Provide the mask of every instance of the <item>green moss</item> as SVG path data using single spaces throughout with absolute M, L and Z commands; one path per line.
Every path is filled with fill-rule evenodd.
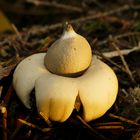
M 136 4 L 140 4 L 140 0 L 134 0 L 135 5 Z
M 135 22 L 132 28 L 132 30 L 137 32 L 140 31 L 140 20 L 139 20 Z
M 93 21 L 95 22 L 90 22 L 86 24 L 82 27 L 83 33 L 84 31 L 87 35 L 91 35 L 94 36 L 95 35 L 97 37 L 101 37 L 101 38 L 105 36 L 113 30 L 113 28 L 109 23 L 101 21 Z

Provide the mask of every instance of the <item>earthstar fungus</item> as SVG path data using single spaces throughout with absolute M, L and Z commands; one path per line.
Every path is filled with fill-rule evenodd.
M 13 77 L 13 85 L 16 92 L 18 96 L 26 107 L 30 109 L 30 95 L 31 91 L 35 88 L 35 95 L 38 112 L 41 112 L 47 117 L 51 120 L 56 121 L 63 122 L 68 119 L 72 112 L 74 108 L 75 103 L 77 96 L 79 96 L 83 109 L 82 117 L 87 121 L 90 121 L 98 118 L 105 114 L 106 112 L 113 104 L 115 102 L 118 90 L 118 81 L 116 75 L 110 67 L 100 60 L 95 56 L 92 57 L 90 45 L 85 38 L 75 32 L 70 24 L 67 24 L 65 29 L 61 37 L 53 43 L 46 53 L 40 53 L 29 56 L 19 63 L 15 70 Z

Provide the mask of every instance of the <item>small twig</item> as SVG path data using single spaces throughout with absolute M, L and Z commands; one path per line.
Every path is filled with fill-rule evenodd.
M 139 129 L 135 128 L 127 128 L 123 130 L 126 132 L 135 132 Z
M 124 127 L 119 125 L 117 126 L 118 125 L 114 125 L 110 126 L 97 126 L 96 129 L 105 129 L 103 130 L 107 129 L 105 130 L 112 129 L 110 130 L 115 129 L 119 129 L 124 130 Z
M 34 128 L 42 131 L 42 129 L 36 125 L 26 121 L 27 120 L 20 119 L 19 117 L 18 121 L 32 128 Z
M 77 24 L 75 23 L 80 23 L 86 21 L 96 19 L 107 16 L 117 13 L 129 10 L 129 9 L 133 9 L 132 7 L 126 4 L 127 5 L 124 5 L 118 8 L 112 10 L 97 14 L 91 15 L 85 17 L 81 17 L 77 19 L 70 20 L 70 23 Z M 36 32 L 42 31 L 40 32 L 46 32 L 47 30 L 51 30 L 62 27 L 62 23 L 57 23 L 52 25 L 48 26 L 50 25 L 44 26 L 39 26 L 39 28 L 37 28 Z M 32 30 L 32 28 L 27 30 L 29 30 L 30 33 Z M 35 28 L 36 28 L 36 26 L 32 27 Z
M 83 122 L 81 123 L 86 127 L 92 132 L 100 138 L 100 139 L 105 140 L 107 139 L 102 135 L 100 134 L 93 128 L 88 124 L 78 115 L 76 117 L 81 121 L 79 122 Z
M 133 136 L 131 140 L 139 140 L 140 138 L 140 127 L 134 136 Z
M 140 5 L 132 5 L 129 7 L 133 9 L 136 10 L 140 9 Z
M 98 7 L 103 8 L 103 5 L 97 0 L 92 0 L 92 2 L 96 4 Z
M 46 1 L 32 0 L 25 0 L 29 3 L 31 3 L 37 6 L 39 5 L 42 6 L 47 6 L 57 8 L 59 8 L 71 11 L 77 12 L 81 12 L 84 11 L 80 8 L 75 6 L 67 5 L 60 3 L 62 4 L 59 3 Z
M 105 122 L 101 123 L 97 123 L 93 125 L 95 126 L 102 126 L 115 125 L 122 125 L 122 122 Z
M 2 118 L 3 122 L 2 120 L 3 124 L 3 140 L 7 140 L 7 130 L 6 132 L 7 128 L 7 110 L 5 105 L 3 101 L 0 106 L 0 110 L 2 114 Z
M 10 140 L 14 140 L 15 138 L 15 137 L 23 125 L 23 123 L 20 123 L 16 128 L 12 134 Z M 26 120 L 30 117 L 28 116 L 24 119 Z
M 134 82 L 135 82 L 134 78 L 131 71 L 130 70 L 128 65 L 126 61 L 125 60 L 125 59 L 117 45 L 113 42 L 111 43 L 113 47 L 117 50 L 120 57 L 125 68 L 129 76 L 133 83 Z
M 118 68 L 122 70 L 124 72 L 128 73 L 128 70 L 123 68 L 123 67 L 120 66 L 116 63 L 110 59 L 110 58 L 118 56 L 120 56 L 120 54 L 121 52 L 121 55 L 127 55 L 132 52 L 139 50 L 140 50 L 140 44 L 137 45 L 139 46 L 134 47 L 131 49 L 126 49 L 120 50 L 119 49 L 120 53 L 118 53 L 118 49 L 117 51 L 106 52 L 100 53 L 101 52 L 96 52 L 97 54 L 98 55 L 110 62 L 110 63 L 114 65 Z M 119 37 L 114 37 L 115 39 Z
M 132 36 L 136 36 L 136 35 L 140 36 L 140 32 L 128 32 L 126 33 L 117 35 L 112 37 L 115 41 L 116 40 L 127 37 Z M 101 46 L 109 42 L 107 41 L 110 41 L 110 37 L 108 37 L 108 38 L 102 41 L 98 42 L 97 46 Z
M 54 40 L 55 39 L 49 36 L 48 37 L 42 40 L 41 39 L 41 43 L 39 47 L 34 51 L 33 50 L 33 55 L 34 53 L 43 52 L 47 52 L 48 48 L 50 45 L 50 43 L 51 45 Z
M 4 86 L 0 86 L 0 98 L 2 93 L 3 87 Z
M 12 27 L 18 37 L 21 37 L 20 33 L 17 28 L 14 24 L 11 24 Z
M 4 99 L 3 99 L 5 104 L 6 104 L 7 107 L 9 103 L 14 90 L 13 88 L 12 81 L 5 96 L 4 95 Z
M 91 15 L 85 17 L 81 17 L 81 18 L 75 20 L 71 20 L 71 23 L 78 23 L 83 22 L 89 20 L 91 20 L 103 17 L 114 14 L 115 13 L 117 13 L 125 11 L 130 9 L 130 6 L 128 5 L 124 5 L 120 7 L 112 10 L 97 14 Z
M 128 72 L 122 67 L 115 62 L 109 58 L 105 56 L 101 53 L 100 52 L 96 52 L 96 54 L 109 62 L 115 66 L 119 69 L 126 73 Z
M 102 123 L 98 123 L 94 124 L 94 127 L 97 129 L 122 129 L 123 131 L 124 127 L 122 126 L 122 122 L 106 122 Z
M 133 121 L 128 119 L 121 116 L 118 116 L 111 113 L 109 113 L 108 116 L 115 119 L 118 119 L 124 122 L 128 122 L 127 123 L 139 126 L 140 124 L 137 123 Z
M 137 122 L 139 122 L 140 120 L 140 116 L 139 116 L 134 120 Z
M 18 121 L 32 128 L 37 129 L 43 132 L 47 132 L 51 130 L 51 128 L 41 128 L 38 126 L 29 122 L 28 122 L 25 120 L 19 118 Z
M 140 45 L 135 47 L 134 47 L 131 49 L 126 49 L 120 50 L 121 55 L 127 55 L 132 52 L 139 50 L 140 50 Z M 119 56 L 119 55 L 118 51 L 113 51 L 109 52 L 103 52 L 103 55 L 106 57 L 111 58 Z
M 40 115 L 45 121 L 48 125 L 50 127 L 52 127 L 52 123 L 51 122 L 46 115 L 45 116 L 43 112 L 39 112 Z
M 37 9 L 35 8 L 28 8 L 28 11 L 27 8 L 23 7 L 23 5 L 18 3 L 16 3 L 11 6 L 11 5 L 12 4 L 7 1 L 5 1 L 3 0 L 3 2 L 1 2 L 2 0 L 0 0 L 0 9 L 5 12 L 11 13 L 15 14 L 13 13 L 17 13 L 17 14 L 23 16 L 21 15 L 32 16 L 43 16 L 50 15 L 50 12 L 56 15 L 59 14 L 57 9 L 56 11 L 49 10 L 46 8 L 47 9 L 41 8 L 37 11 Z M 69 13 L 72 11 L 61 10 L 61 15 L 63 11 L 64 14 L 65 13 Z M 17 12 L 18 10 L 18 13 Z

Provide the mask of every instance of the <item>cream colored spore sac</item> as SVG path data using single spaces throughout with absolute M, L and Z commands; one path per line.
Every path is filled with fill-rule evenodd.
M 92 55 L 90 46 L 86 39 L 80 35 L 75 32 L 70 24 L 67 24 L 65 28 L 64 32 L 60 38 L 52 44 L 53 45 L 49 48 L 47 53 L 45 57 L 45 65 L 49 71 L 55 74 L 67 76 L 75 76 L 79 75 L 88 68 L 90 64 L 92 59 Z

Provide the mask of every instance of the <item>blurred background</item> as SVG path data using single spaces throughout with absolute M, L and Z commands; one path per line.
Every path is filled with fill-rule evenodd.
M 113 11 L 116 7 L 116 9 L 122 6 L 127 5 L 132 6 L 140 4 L 140 0 L 111 0 L 106 1 L 100 0 L 49 0 L 0 0 L 0 31 L 4 30 L 8 24 L 8 22 L 15 25 L 16 27 L 20 29 L 26 27 L 30 27 L 33 25 L 50 25 L 56 23 L 61 23 L 66 21 L 66 20 L 70 21 L 73 20 L 78 19 L 81 17 L 86 17 L 88 16 L 101 14 L 105 12 L 106 11 Z M 119 11 L 115 13 L 116 15 L 114 16 L 120 17 L 120 20 L 129 18 L 128 19 L 128 20 L 131 18 L 139 20 L 139 16 L 138 11 L 132 12 L 132 11 L 127 10 L 122 13 L 119 13 Z M 85 22 L 89 21 L 90 19 L 88 21 L 88 18 Z M 82 24 L 77 22 L 76 24 Z M 138 10 L 138 6 L 137 9 Z

